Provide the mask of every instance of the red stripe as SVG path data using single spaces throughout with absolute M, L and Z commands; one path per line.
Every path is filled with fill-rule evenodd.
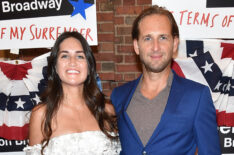
M 224 111 L 222 112 L 217 112 L 217 122 L 218 126 L 225 126 L 234 127 L 234 118 L 233 120 L 234 116 L 234 113 L 227 113 Z
M 222 55 L 221 58 L 232 58 L 233 61 L 234 59 L 234 44 L 226 43 L 221 43 L 221 47 L 223 47 Z
M 28 70 L 32 68 L 32 66 L 30 62 L 23 64 L 18 64 L 18 65 L 6 63 L 4 62 L 0 62 L 0 67 L 2 71 L 9 79 L 14 80 L 23 80 L 21 79 L 26 78 L 27 73 L 28 75 Z
M 172 68 L 177 74 L 178 75 L 184 78 L 185 78 L 185 76 L 182 70 L 176 61 L 173 61 L 172 64 Z
M 28 138 L 28 134 L 29 124 L 26 124 L 22 127 L 17 127 L 15 126 L 9 127 L 4 124 L 2 125 L 4 126 L 0 126 L 0 137 L 2 137 L 9 140 L 23 140 Z

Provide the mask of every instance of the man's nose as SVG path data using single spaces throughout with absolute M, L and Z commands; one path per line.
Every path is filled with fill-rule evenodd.
M 154 41 L 153 39 L 152 45 L 153 43 L 152 48 L 154 51 L 158 51 L 160 47 L 159 42 L 156 38 Z

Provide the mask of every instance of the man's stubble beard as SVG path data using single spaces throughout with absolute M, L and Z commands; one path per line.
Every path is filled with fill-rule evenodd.
M 167 60 L 162 62 L 162 63 L 155 66 L 155 67 L 149 62 L 145 62 L 143 58 L 140 56 L 140 60 L 143 65 L 143 66 L 146 70 L 146 71 L 155 73 L 159 73 L 166 69 L 168 66 L 171 66 L 172 58 L 171 56 L 171 58 Z

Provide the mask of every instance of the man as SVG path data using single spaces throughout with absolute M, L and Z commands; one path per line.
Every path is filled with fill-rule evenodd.
M 143 74 L 137 79 L 114 89 L 111 96 L 112 103 L 115 107 L 117 115 L 120 140 L 122 147 L 121 155 L 138 155 L 142 154 L 157 155 L 194 155 L 198 148 L 198 155 L 220 155 L 220 147 L 217 128 L 215 110 L 208 87 L 186 79 L 179 77 L 175 72 L 171 70 L 171 61 L 176 54 L 179 42 L 179 33 L 177 25 L 171 13 L 162 7 L 154 6 L 145 10 L 138 16 L 134 22 L 132 32 L 132 36 L 135 53 L 139 55 L 142 65 Z

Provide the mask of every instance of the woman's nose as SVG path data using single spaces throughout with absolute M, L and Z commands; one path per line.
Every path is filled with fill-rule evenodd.
M 71 57 L 69 61 L 69 63 L 71 66 L 75 66 L 76 64 L 76 58 L 75 57 Z

